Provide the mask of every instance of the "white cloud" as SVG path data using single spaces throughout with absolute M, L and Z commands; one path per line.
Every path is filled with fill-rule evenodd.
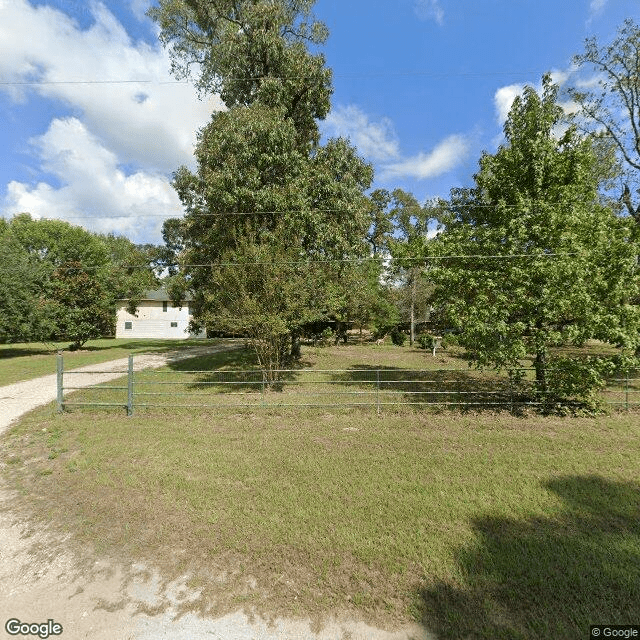
M 587 25 L 590 25 L 593 19 L 602 13 L 604 9 L 608 2 L 608 0 L 591 0 L 589 7 L 589 17 L 587 21 Z
M 223 108 L 217 96 L 200 102 L 191 84 L 176 83 L 169 73 L 170 59 L 164 50 L 141 41 L 133 42 L 124 28 L 101 2 L 89 2 L 86 11 L 92 18 L 92 24 L 84 29 L 65 13 L 46 5 L 35 7 L 25 0 L 0 1 L 0 77 L 13 82 L 37 81 L 34 85 L 2 86 L 14 100 L 24 102 L 35 96 L 70 106 L 76 118 L 65 121 L 52 121 L 48 131 L 36 141 L 37 157 L 45 170 L 56 175 L 63 185 L 57 189 L 43 182 L 34 187 L 15 182 L 8 184 L 5 213 L 28 210 L 35 214 L 63 216 L 64 212 L 88 213 L 99 212 L 102 217 L 165 211 L 177 216 L 181 212 L 167 176 L 181 164 L 192 164 L 197 130 L 205 124 L 213 111 Z M 149 1 L 131 0 L 131 10 L 141 19 Z M 133 219 L 122 223 L 139 234 L 148 221 Z M 71 138 L 66 142 L 60 138 L 61 130 Z M 133 168 L 128 176 L 121 168 L 125 165 Z
M 45 134 L 31 141 L 42 164 L 42 168 L 59 179 L 63 186 L 55 188 L 43 182 L 33 186 L 15 181 L 8 183 L 5 210 L 9 215 L 27 211 L 38 217 L 63 219 L 99 232 L 116 231 L 142 243 L 151 234 L 158 237 L 163 218 L 182 215 L 182 207 L 177 195 L 164 176 L 141 171 L 127 175 L 119 168 L 116 155 L 101 144 L 77 118 L 54 119 Z M 146 217 L 151 212 L 159 217 Z
M 146 13 L 149 8 L 151 4 L 150 0 L 131 0 L 131 11 L 140 22 L 146 21 Z
M 382 181 L 398 178 L 428 179 L 445 173 L 461 162 L 467 156 L 469 144 L 462 135 L 452 135 L 441 142 L 429 153 L 420 153 L 413 157 L 407 158 L 402 157 L 398 140 L 391 120 L 385 117 L 375 123 L 360 108 L 354 105 L 334 107 L 324 122 L 325 133 L 329 133 L 350 139 L 361 155 L 377 164 L 379 175 Z
M 165 51 L 142 42 L 132 43 L 124 28 L 102 4 L 94 3 L 90 6 L 96 23 L 84 31 L 66 15 L 47 6 L 33 7 L 24 0 L 0 3 L 0 75 L 13 81 L 36 80 L 44 82 L 22 91 L 34 91 L 44 97 L 63 101 L 81 112 L 83 121 L 125 162 L 160 169 L 167 172 L 190 160 L 195 140 L 195 131 L 203 125 L 212 111 L 221 108 L 219 100 L 199 101 L 192 86 L 185 83 L 175 83 L 169 73 L 170 61 Z M 90 82 L 86 84 L 71 84 L 69 80 Z M 126 81 L 114 84 L 103 83 L 108 80 Z
M 444 11 L 441 6 L 439 0 L 416 0 L 414 7 L 415 14 L 421 19 L 430 20 L 434 20 L 440 27 L 444 22 Z
M 496 112 L 496 117 L 498 122 L 501 126 L 505 123 L 513 102 L 517 96 L 522 95 L 525 85 L 523 84 L 512 84 L 498 89 L 494 95 L 494 104 Z
M 466 159 L 469 152 L 469 143 L 463 135 L 453 135 L 446 138 L 441 142 L 429 153 L 421 153 L 411 158 L 385 165 L 382 171 L 382 179 L 387 180 L 393 178 L 404 178 L 425 179 L 438 176 L 449 171 Z
M 330 112 L 324 122 L 324 127 L 326 131 L 338 136 L 349 138 L 352 142 L 364 156 L 372 160 L 387 160 L 397 158 L 399 154 L 399 144 L 390 119 L 384 118 L 378 122 L 371 122 L 366 114 L 355 105 L 336 107 Z
M 521 83 L 516 83 L 498 88 L 494 95 L 494 105 L 498 124 L 502 127 L 506 121 L 509 112 L 515 98 L 522 95 L 527 84 Z M 573 66 L 566 70 L 554 70 L 550 72 L 552 81 L 562 87 L 567 81 L 575 70 Z M 540 80 L 535 87 L 536 91 L 540 94 L 542 90 L 542 81 Z

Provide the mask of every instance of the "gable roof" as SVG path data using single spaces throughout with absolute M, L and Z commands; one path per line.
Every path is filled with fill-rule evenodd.
M 140 301 L 146 301 L 144 300 L 155 301 L 171 301 L 171 298 L 168 294 L 166 288 L 162 288 L 154 290 L 148 290 L 143 293 L 140 298 Z M 184 302 L 189 302 L 193 300 L 193 296 L 187 292 L 181 301 Z

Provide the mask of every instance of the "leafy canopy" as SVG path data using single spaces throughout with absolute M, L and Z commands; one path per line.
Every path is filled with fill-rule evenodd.
M 552 373 L 561 363 L 549 361 L 549 347 L 567 343 L 579 345 L 592 338 L 631 347 L 638 341 L 639 313 L 631 302 L 638 287 L 636 253 L 628 221 L 616 217 L 598 198 L 599 164 L 591 138 L 580 135 L 575 127 L 565 127 L 562 108 L 557 104 L 557 87 L 545 75 L 541 96 L 530 86 L 513 103 L 504 130 L 506 141 L 495 154 L 483 153 L 473 188 L 452 190 L 450 201 L 444 202 L 443 231 L 434 246 L 440 254 L 467 256 L 462 258 L 436 260 L 437 267 L 431 274 L 448 306 L 451 325 L 462 332 L 463 342 L 475 354 L 477 365 L 515 369 L 523 358 L 532 357 L 540 392 L 547 393 L 552 386 L 561 394 Z
M 126 238 L 111 235 L 101 236 L 60 220 L 34 220 L 27 214 L 21 214 L 0 226 L 0 288 L 6 292 L 1 301 L 0 342 L 39 341 L 53 339 L 72 340 L 74 348 L 79 348 L 88 338 L 112 334 L 115 321 L 115 307 L 117 299 L 130 299 L 133 305 L 145 289 L 155 287 L 156 280 L 151 269 L 151 253 L 137 247 Z
M 621 26 L 615 39 L 607 46 L 599 46 L 596 37 L 586 39 L 584 53 L 574 56 L 574 63 L 584 70 L 595 72 L 594 83 L 569 89 L 570 97 L 581 107 L 576 119 L 585 129 L 596 132 L 600 139 L 616 150 L 626 168 L 628 181 L 638 186 L 640 173 L 640 28 L 630 17 Z M 640 224 L 640 204 L 634 204 L 631 190 L 625 185 L 622 200 L 629 212 Z
M 218 93 L 227 107 L 247 106 L 257 102 L 269 107 L 283 107 L 283 118 L 292 120 L 303 144 L 319 141 L 316 119 L 323 119 L 330 109 L 331 73 L 326 67 L 323 55 L 311 55 L 306 44 L 321 45 L 329 34 L 325 26 L 313 18 L 311 10 L 315 0 L 160 0 L 159 6 L 151 9 L 148 14 L 161 26 L 160 39 L 171 50 L 172 70 L 178 78 L 193 77 L 196 68 L 196 85 L 202 93 Z
M 174 185 L 187 212 L 177 240 L 167 227 L 167 237 L 180 252 L 182 286 L 194 292 L 193 310 L 196 325 L 249 334 L 264 366 L 271 369 L 284 362 L 283 345 L 291 343 L 291 353 L 304 324 L 344 312 L 349 305 L 344 288 L 352 274 L 348 261 L 366 254 L 367 207 L 364 192 L 371 184 L 372 170 L 345 140 L 335 138 L 320 146 L 317 120 L 325 117 L 330 107 L 331 74 L 320 54 L 312 54 L 307 47 L 323 43 L 327 28 L 312 18 L 310 0 L 164 0 L 151 13 L 161 27 L 161 39 L 170 49 L 176 74 L 185 76 L 197 65 L 197 84 L 202 92 L 218 91 L 228 110 L 213 114 L 210 122 L 199 133 L 196 151 L 197 171 L 182 167 L 174 175 Z

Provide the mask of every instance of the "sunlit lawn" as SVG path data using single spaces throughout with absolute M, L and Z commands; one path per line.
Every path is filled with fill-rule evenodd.
M 56 343 L 21 343 L 0 345 L 0 386 L 55 373 L 56 369 L 56 355 L 58 350 L 67 350 L 70 341 Z M 167 340 L 97 339 L 89 341 L 78 351 L 64 351 L 65 365 L 66 369 L 88 365 L 125 357 L 130 353 L 151 352 L 159 352 L 212 343 L 212 341 L 191 339 L 182 341 Z

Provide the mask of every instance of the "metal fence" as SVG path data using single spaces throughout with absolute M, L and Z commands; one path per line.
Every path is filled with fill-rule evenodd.
M 96 383 L 89 386 L 73 386 L 66 382 L 78 372 L 65 372 L 62 356 L 58 358 L 58 409 L 75 406 L 123 407 L 131 416 L 136 408 L 200 408 L 355 407 L 375 407 L 378 412 L 388 406 L 429 406 L 467 408 L 476 407 L 504 407 L 512 411 L 524 406 L 543 406 L 549 404 L 554 395 L 551 390 L 546 397 L 535 389 L 531 368 L 523 368 L 524 382 L 514 385 L 510 379 L 492 373 L 458 369 L 421 370 L 392 368 L 365 368 L 334 370 L 303 369 L 268 372 L 261 370 L 203 370 L 183 369 L 178 363 L 171 369 L 135 371 L 133 356 L 129 356 L 127 370 L 120 372 L 94 371 Z M 640 372 L 635 369 L 609 381 L 601 393 L 608 404 L 629 409 L 640 404 Z M 65 391 L 76 391 L 85 390 L 80 398 L 65 399 Z M 100 375 L 111 378 L 120 375 L 121 384 L 114 384 L 99 380 Z

